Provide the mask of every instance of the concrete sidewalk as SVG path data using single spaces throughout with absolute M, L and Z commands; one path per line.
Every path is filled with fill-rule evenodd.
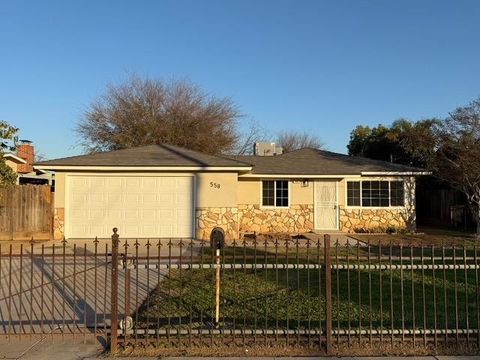
M 315 359 L 324 360 L 338 359 L 345 360 L 378 360 L 382 359 L 405 360 L 479 360 L 480 356 L 430 356 L 408 357 L 403 357 L 251 357 L 251 359 L 260 360 L 311 360 Z M 122 357 L 121 360 L 153 360 L 157 359 L 168 360 L 180 360 L 184 359 L 193 360 L 239 360 L 248 359 L 248 357 L 160 357 Z M 86 358 L 92 360 L 95 358 Z
M 89 358 L 95 359 L 101 356 L 104 351 L 104 346 L 98 341 L 90 336 L 84 344 L 82 341 L 72 342 L 53 342 L 49 339 L 41 338 L 30 341 L 13 339 L 9 341 L 6 339 L 0 339 L 0 359 L 10 359 L 49 360 L 73 360 Z

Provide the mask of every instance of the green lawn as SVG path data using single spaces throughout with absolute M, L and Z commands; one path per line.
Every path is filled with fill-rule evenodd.
M 402 270 L 371 270 L 338 270 L 332 269 L 333 328 L 368 328 L 371 322 L 373 328 L 413 328 L 433 328 L 436 322 L 437 328 L 455 328 L 478 327 L 477 286 L 475 270 L 446 270 L 435 270 L 435 279 L 432 270 Z M 304 270 L 248 270 L 222 270 L 220 318 L 222 328 L 283 328 L 296 329 L 324 327 L 325 300 L 324 273 L 316 269 Z M 156 327 L 158 321 L 161 327 L 186 327 L 191 321 L 194 327 L 205 327 L 213 322 L 215 307 L 215 270 L 172 270 L 167 278 L 159 284 L 134 315 L 142 326 Z M 283 248 L 258 248 L 226 248 L 222 253 L 227 263 L 251 263 L 256 259 L 256 263 L 318 263 L 318 255 L 323 262 L 323 249 L 292 248 L 287 251 Z M 367 263 L 367 248 L 332 248 L 332 263 L 346 263 L 346 253 L 350 256 L 349 263 Z M 373 260 L 380 252 L 386 257 L 390 254 L 390 248 L 371 247 L 370 253 Z M 202 253 L 204 262 L 212 262 L 211 250 L 205 248 Z M 410 263 L 410 249 L 403 248 L 404 264 Z M 431 249 L 427 248 L 423 250 L 425 264 L 430 263 Z M 456 249 L 457 263 L 462 263 L 463 249 Z M 400 248 L 392 248 L 392 256 L 400 255 Z M 450 247 L 444 252 L 447 257 L 454 253 Z M 414 256 L 421 255 L 422 249 L 414 249 Z M 474 256 L 470 247 L 466 252 L 467 256 Z M 434 256 L 441 256 L 441 250 L 437 249 Z M 382 264 L 390 263 L 387 257 L 383 259 Z M 398 264 L 400 260 L 396 259 L 391 262 Z M 442 260 L 436 260 L 436 264 L 440 264 Z

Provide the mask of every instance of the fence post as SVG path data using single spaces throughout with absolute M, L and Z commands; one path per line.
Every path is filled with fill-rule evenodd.
M 13 206 L 14 202 L 14 195 L 16 195 L 15 189 L 17 188 L 13 186 L 9 189 L 10 201 L 10 211 L 9 218 L 10 236 L 10 240 L 14 241 L 14 216 L 15 218 L 14 209 L 15 207 Z
M 324 257 L 325 279 L 325 296 L 326 300 L 325 313 L 325 319 L 326 323 L 325 328 L 326 334 L 325 338 L 326 342 L 326 351 L 327 355 L 331 355 L 332 345 L 332 305 L 331 282 L 331 264 L 330 241 L 330 235 L 326 234 L 324 236 Z
M 111 317 L 110 348 L 112 355 L 117 351 L 118 341 L 118 275 L 118 264 L 119 236 L 117 233 L 118 229 L 113 227 L 112 242 L 112 254 L 111 267 L 112 265 L 111 274 Z

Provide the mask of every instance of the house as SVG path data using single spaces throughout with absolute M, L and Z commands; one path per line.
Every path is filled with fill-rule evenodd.
M 34 148 L 30 141 L 23 140 L 21 143 L 16 146 L 16 154 L 10 153 L 6 153 L 3 155 L 6 161 L 6 163 L 17 175 L 17 184 L 23 185 L 26 184 L 42 185 L 47 184 L 52 185 L 54 180 L 53 179 L 52 173 L 43 170 L 35 169 L 33 167 L 35 156 Z
M 415 224 L 415 177 L 425 173 L 420 169 L 308 148 L 274 156 L 214 156 L 169 145 L 153 145 L 142 147 L 57 159 L 36 164 L 35 169 L 56 171 L 55 212 L 55 237 L 77 238 L 110 237 L 113 227 L 118 227 L 122 237 L 149 238 L 189 238 L 208 239 L 213 228 L 217 226 L 224 228 L 228 240 L 249 232 L 284 232 L 293 233 L 313 231 L 384 231 L 390 228 L 413 228 Z
M 3 157 L 5 159 L 6 165 L 10 167 L 13 171 L 13 172 L 17 173 L 18 171 L 19 166 L 26 164 L 26 160 L 14 154 L 10 153 L 5 153 L 4 152 Z

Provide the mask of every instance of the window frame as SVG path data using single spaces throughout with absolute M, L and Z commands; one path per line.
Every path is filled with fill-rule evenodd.
M 286 179 L 278 178 L 271 179 L 273 178 L 270 178 L 266 179 L 261 179 L 260 194 L 260 208 L 269 209 L 286 209 L 290 208 L 291 200 L 291 184 L 290 180 Z M 277 181 L 286 181 L 287 183 L 287 190 L 288 194 L 287 199 L 288 205 L 286 206 L 279 206 L 275 205 L 277 197 L 276 193 L 277 187 Z M 263 185 L 264 181 L 273 181 L 274 183 L 274 205 L 264 205 L 263 202 Z
M 407 207 L 407 199 L 406 182 L 409 181 L 405 179 L 391 178 L 346 178 L 344 187 L 345 191 L 345 207 L 353 209 L 403 209 Z M 388 186 L 389 206 L 363 206 L 363 188 L 362 183 L 365 181 L 384 181 L 388 182 Z M 400 205 L 392 206 L 391 203 L 391 182 L 403 182 L 403 198 L 404 204 Z M 360 205 L 348 205 L 348 182 L 360 182 Z

